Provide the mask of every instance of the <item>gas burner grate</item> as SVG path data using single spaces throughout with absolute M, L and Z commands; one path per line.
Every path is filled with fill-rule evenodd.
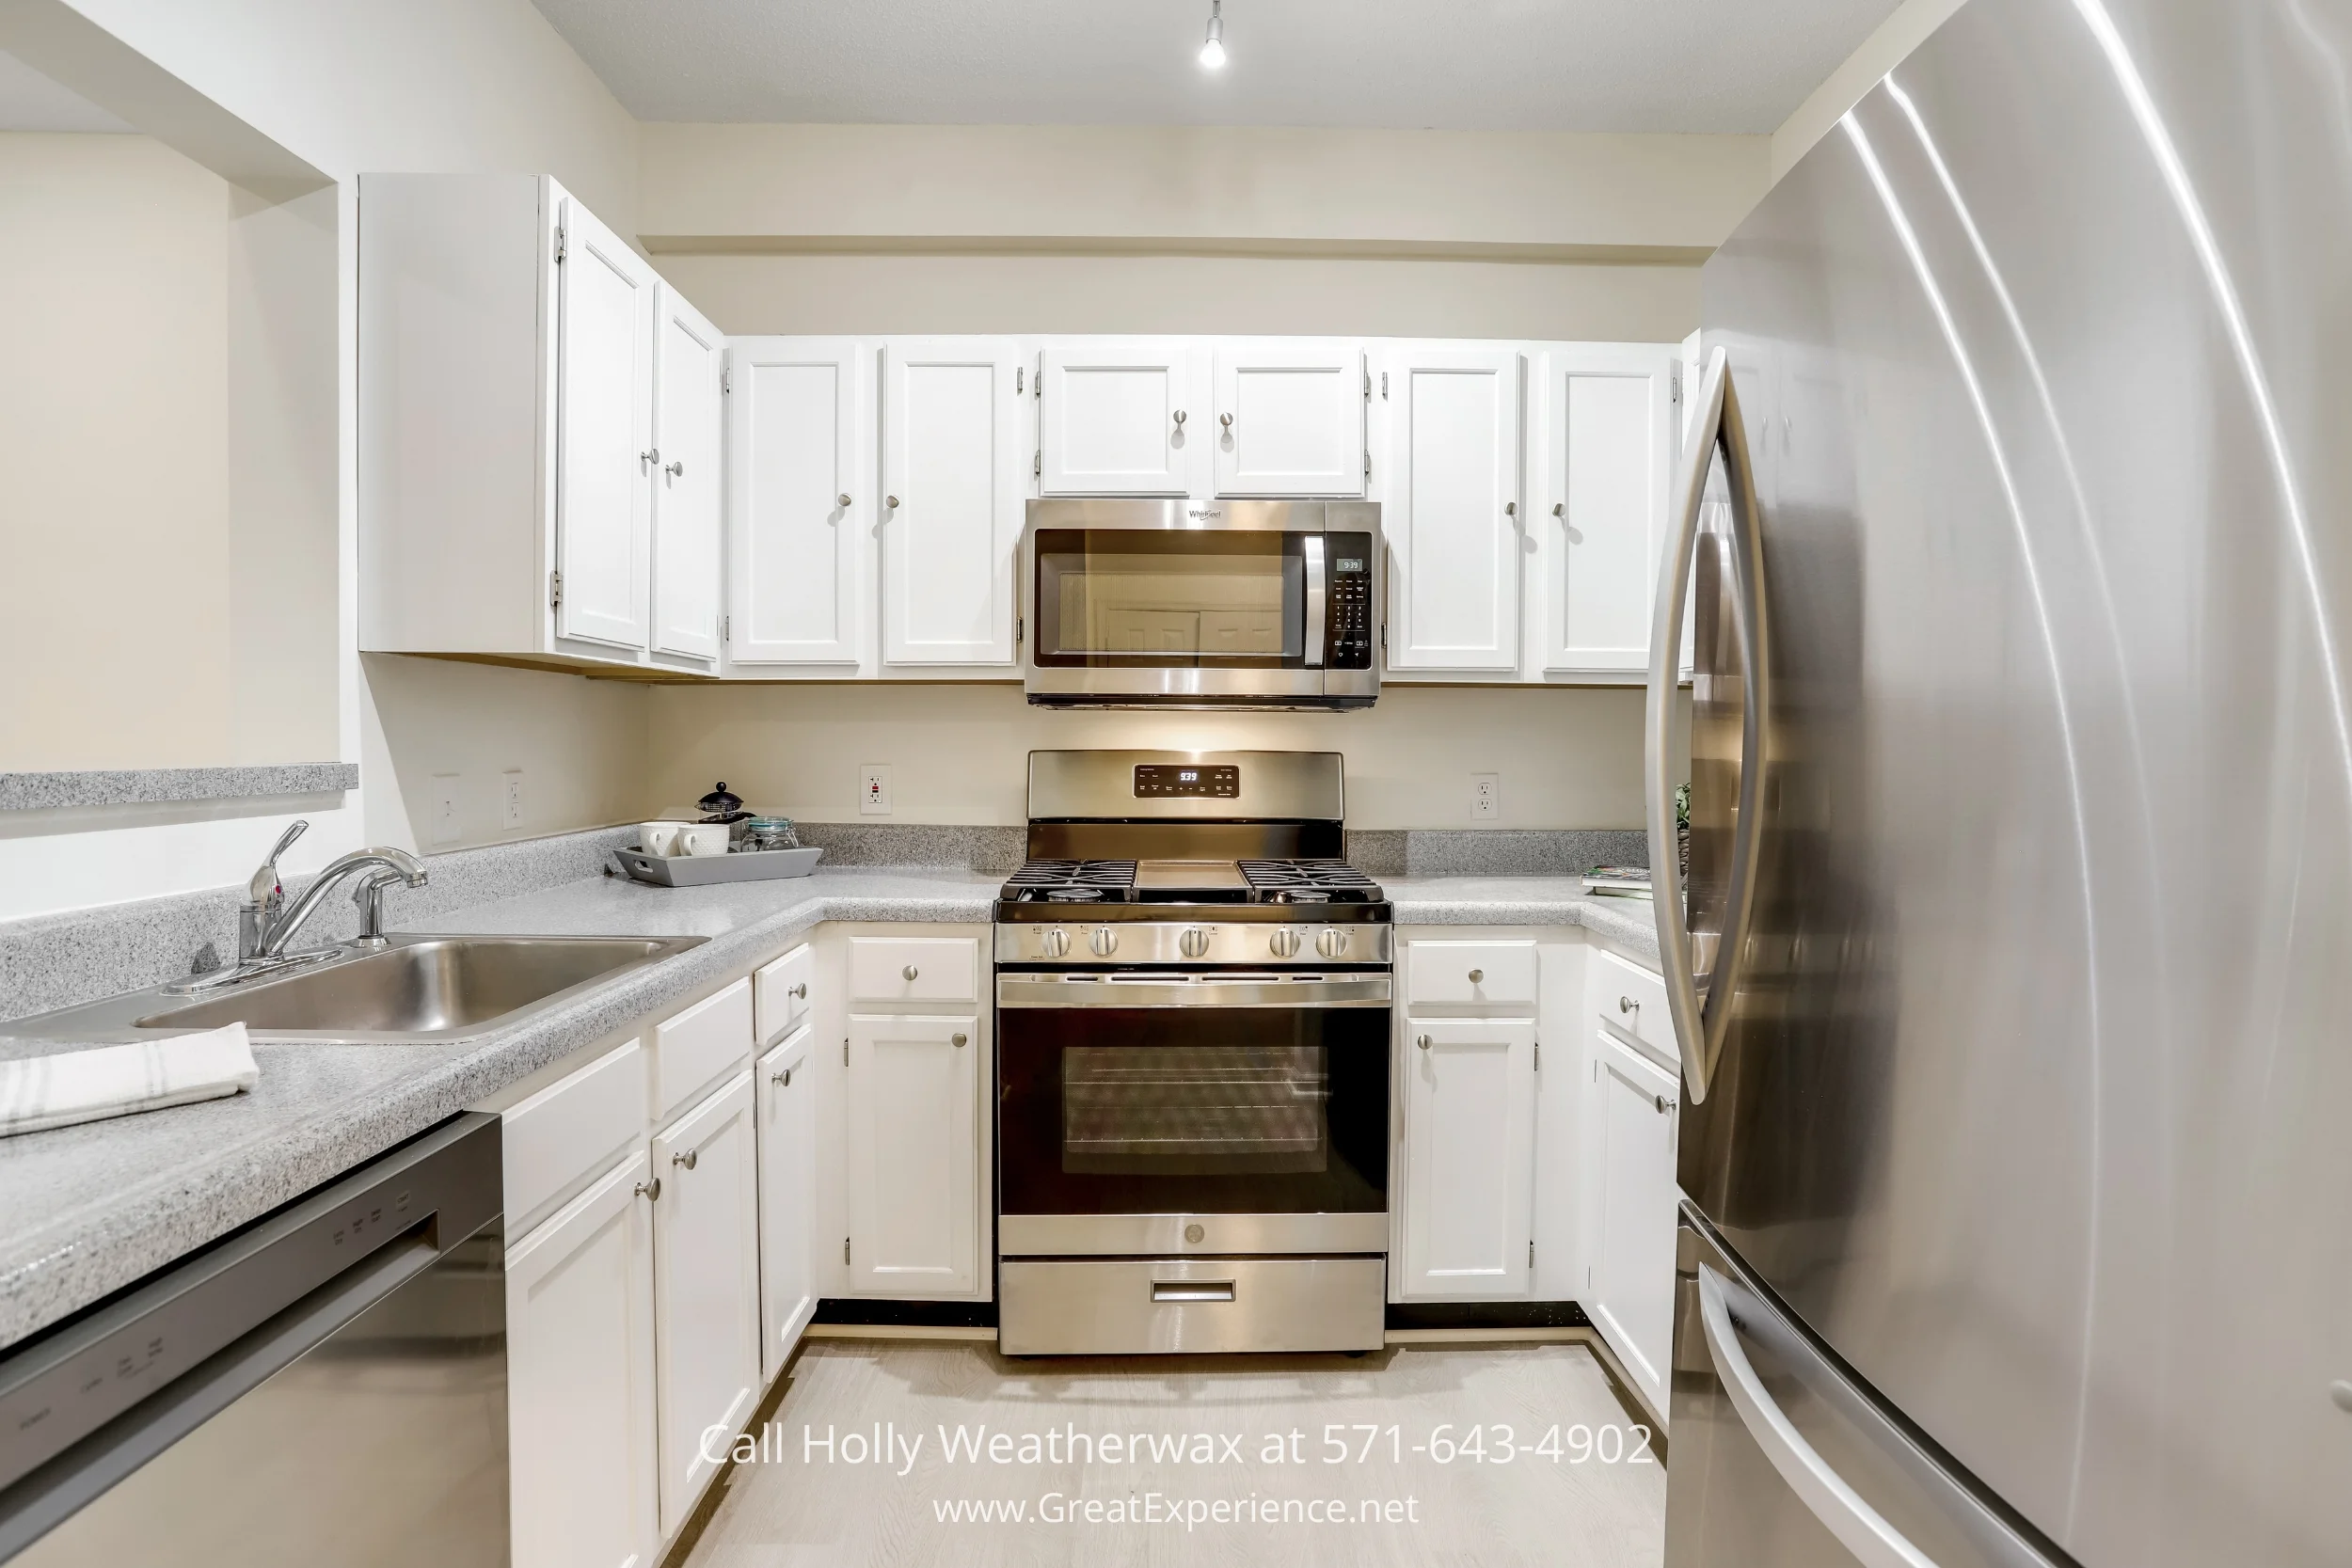
M 1302 860 L 1244 860 L 1237 863 L 1254 896 L 1269 903 L 1326 903 L 1340 899 L 1376 899 L 1382 895 L 1378 884 L 1344 861 L 1337 859 L 1310 859 Z
M 1135 861 L 1036 860 L 1025 863 L 1006 883 L 1002 895 L 1012 901 L 1083 902 L 1125 901 L 1134 899 L 1137 866 Z

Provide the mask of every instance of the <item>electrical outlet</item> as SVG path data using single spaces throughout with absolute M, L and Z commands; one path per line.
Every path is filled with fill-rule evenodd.
M 892 812 L 891 766 L 867 764 L 861 767 L 860 811 L 862 815 L 889 816 Z
M 458 775 L 443 774 L 432 776 L 431 814 L 427 826 L 429 842 L 437 845 L 455 844 L 461 837 L 457 803 Z
M 1484 821 L 1500 819 L 1500 795 L 1499 773 L 1476 773 L 1471 776 L 1472 789 L 1471 813 L 1473 820 Z
M 524 827 L 523 774 L 520 770 L 511 769 L 503 772 L 501 778 L 502 822 L 505 831 L 514 831 Z

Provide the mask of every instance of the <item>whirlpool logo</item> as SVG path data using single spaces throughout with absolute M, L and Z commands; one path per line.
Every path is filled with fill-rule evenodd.
M 1190 509 L 1187 515 L 1192 518 L 1198 520 L 1204 520 L 1221 517 L 1222 512 L 1216 509 Z

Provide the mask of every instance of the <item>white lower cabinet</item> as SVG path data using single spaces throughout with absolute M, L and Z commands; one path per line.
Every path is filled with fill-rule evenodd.
M 641 1148 L 510 1248 L 506 1264 L 512 1551 L 516 1568 L 648 1568 L 660 1537 L 656 1493 L 656 1373 L 653 1222 L 648 1156 Z
M 1408 1018 L 1402 1068 L 1406 1194 L 1402 1229 L 1401 1292 L 1405 1297 L 1502 1298 L 1525 1297 L 1531 1276 L 1535 1022 L 1530 1020 Z
M 815 1090 L 811 1071 L 811 1031 L 805 1025 L 762 1057 L 756 1066 L 755 1086 L 757 1105 L 761 1287 L 761 1377 L 770 1380 L 787 1357 L 814 1310 L 816 1302 L 810 1222 L 815 1182 Z
M 725 1442 L 750 1418 L 760 1387 L 760 1336 L 755 1111 L 751 1074 L 743 1071 L 652 1140 L 653 1168 L 663 1186 L 655 1209 L 655 1275 L 661 1533 L 666 1537 L 681 1525 L 700 1488 L 724 1458 Z
M 1597 1185 L 1598 1231 L 1593 1245 L 1588 1313 L 1654 1414 L 1664 1416 L 1671 1353 L 1677 1195 L 1676 1166 L 1679 1082 L 1648 1057 L 1598 1026 L 1593 1043 L 1595 1156 L 1590 1169 Z
M 847 1187 L 850 1218 L 845 1259 L 852 1292 L 883 1296 L 970 1295 L 982 1291 L 979 1132 L 984 1048 L 978 1017 L 850 1015 L 848 1022 Z

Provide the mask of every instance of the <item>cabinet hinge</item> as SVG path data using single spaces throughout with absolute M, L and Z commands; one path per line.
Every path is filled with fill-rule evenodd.
M 1025 391 L 1025 367 L 1016 367 L 1016 395 L 1023 395 Z
M 1670 401 L 1679 403 L 1681 386 L 1680 366 L 1677 364 L 1670 370 Z
M 1025 618 L 1016 616 L 1014 642 L 1017 647 L 1023 643 L 1025 635 Z
M 1534 1042 L 1534 1070 L 1540 1072 L 1541 1061 L 1540 1054 L 1541 1051 L 1540 1038 Z
M 843 1042 L 843 1060 L 845 1068 L 850 1065 L 850 1038 L 845 1037 Z
M 720 640 L 723 644 L 731 642 L 731 615 L 722 616 Z
M 731 394 L 732 389 L 731 381 L 731 369 L 723 369 L 721 376 L 721 388 L 723 395 Z
M 1535 1243 L 1531 1239 L 1528 1245 L 1528 1267 L 1533 1270 L 1535 1260 Z
M 1367 371 L 1364 375 L 1363 393 L 1365 401 L 1369 402 L 1372 396 L 1373 386 L 1371 373 Z
M 846 1266 L 851 1261 L 850 1237 L 844 1236 L 843 1259 Z
M 567 253 L 566 231 L 564 227 L 559 223 L 555 231 L 553 260 L 556 264 L 561 265 L 565 261 Z
M 1370 452 L 1367 449 L 1364 453 L 1363 467 L 1363 476 L 1368 483 L 1372 473 L 1372 457 Z
M 1389 377 L 1389 372 L 1384 370 L 1380 375 L 1380 396 L 1385 401 L 1390 397 Z
M 1041 478 L 1041 448 L 1036 453 L 1033 459 L 1033 476 Z
M 563 578 L 560 569 L 550 572 L 549 591 L 551 610 L 559 610 L 563 601 Z

